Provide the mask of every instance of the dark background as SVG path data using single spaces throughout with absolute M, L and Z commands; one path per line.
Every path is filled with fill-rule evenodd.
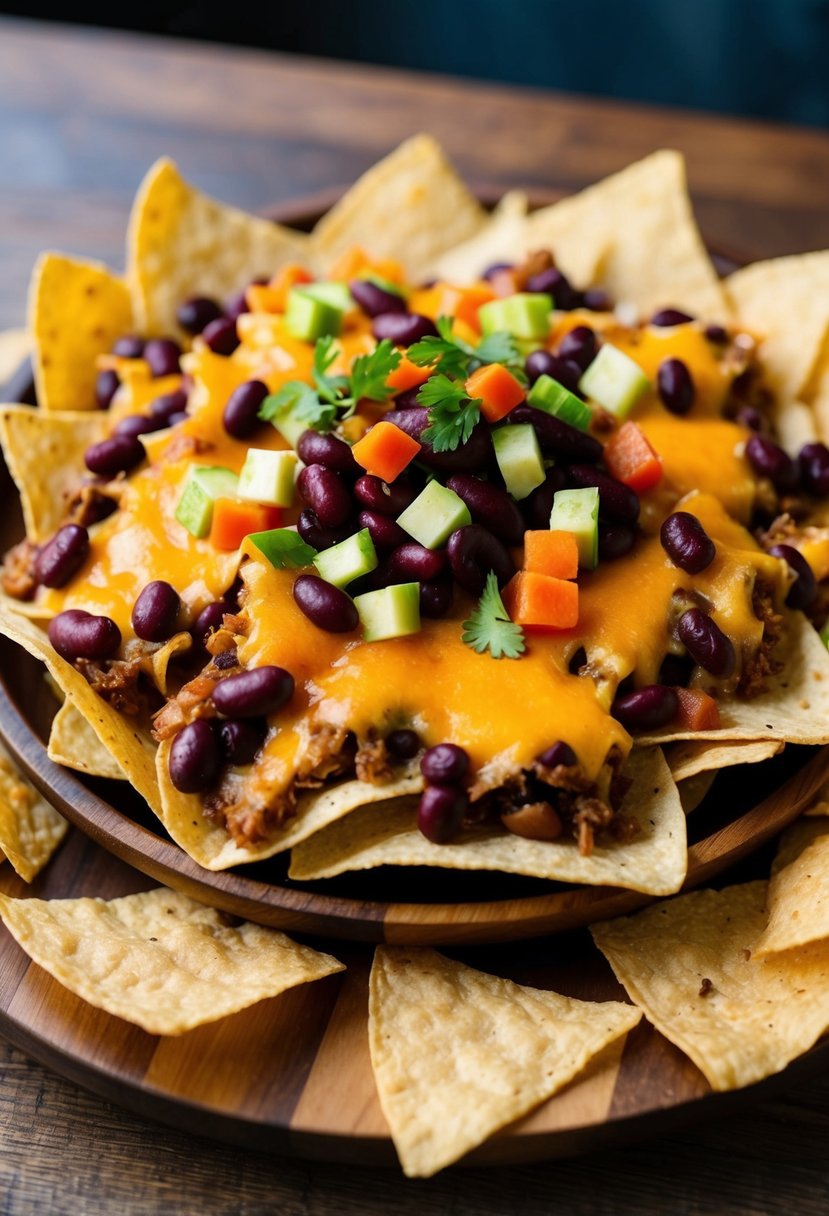
M 246 3 L 202 5 L 184 3 L 107 6 L 79 2 L 71 6 L 45 3 L 6 4 L 0 0 L 0 12 L 193 38 L 371 63 L 415 68 L 614 97 L 829 126 L 829 0 L 456 0 L 250 0 Z M 221 99 L 205 97 L 205 106 L 221 106 Z

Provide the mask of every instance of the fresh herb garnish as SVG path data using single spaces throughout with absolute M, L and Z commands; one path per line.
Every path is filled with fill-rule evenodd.
M 318 553 L 315 549 L 302 540 L 298 533 L 288 528 L 250 534 L 250 539 L 276 569 L 295 569 L 310 565 Z
M 287 413 L 307 424 L 310 429 L 325 432 L 332 430 L 336 423 L 352 415 L 360 399 L 384 402 L 396 391 L 387 385 L 386 380 L 399 364 L 401 356 L 389 340 L 382 340 L 370 354 L 357 357 L 353 362 L 350 375 L 329 375 L 329 370 L 339 355 L 333 336 L 327 334 L 316 341 L 313 362 L 314 388 L 301 381 L 288 381 L 278 392 L 267 397 L 260 408 L 258 417 L 275 423 Z
M 462 641 L 478 653 L 482 654 L 488 651 L 494 659 L 506 658 L 517 659 L 525 652 L 526 645 L 522 629 L 510 619 L 502 600 L 494 572 L 490 571 L 487 576 L 485 588 L 476 608 L 469 619 L 463 623 Z
M 453 319 L 442 315 L 436 322 L 440 337 L 429 336 L 410 346 L 407 352 L 407 358 L 418 366 L 435 365 L 435 369 L 448 376 L 465 378 L 480 365 L 491 363 L 504 363 L 522 382 L 525 378 L 522 359 L 512 335 L 506 332 L 498 332 L 485 336 L 477 346 L 473 346 L 453 333 Z
M 452 451 L 468 441 L 473 430 L 480 418 L 480 401 L 469 399 L 463 382 L 455 381 L 443 374 L 438 373 L 425 382 L 420 389 L 417 398 L 418 403 L 429 408 L 429 425 L 423 432 L 421 438 L 430 445 L 436 453 Z
M 371 353 L 357 357 L 353 362 L 351 369 L 351 396 L 355 404 L 361 399 L 367 399 L 377 402 L 384 402 L 396 391 L 386 383 L 388 377 L 400 364 L 401 354 L 388 339 L 383 339 Z
M 265 398 L 259 410 L 259 418 L 271 422 L 278 427 L 279 421 L 289 415 L 307 424 L 308 428 L 323 432 L 330 431 L 336 422 L 337 408 L 334 404 L 320 401 L 318 394 L 312 387 L 302 381 L 289 381 L 283 385 L 281 389 Z
M 342 375 L 336 376 L 327 376 L 328 370 L 338 356 L 339 352 L 334 346 L 335 338 L 331 335 L 325 335 L 317 340 L 315 347 L 313 361 L 313 379 L 319 395 L 322 400 L 334 405 L 338 405 L 341 399 L 345 397 L 349 389 L 349 382 L 348 377 Z

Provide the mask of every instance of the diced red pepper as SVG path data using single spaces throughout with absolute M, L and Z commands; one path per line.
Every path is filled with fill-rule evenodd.
M 678 704 L 678 711 L 672 725 L 677 729 L 685 729 L 695 731 L 704 731 L 720 729 L 721 723 L 717 701 L 703 690 L 675 687 Z
M 227 498 L 218 498 L 214 505 L 211 529 L 209 537 L 211 543 L 215 548 L 223 550 L 234 550 L 238 548 L 246 536 L 252 533 L 274 529 L 282 526 L 283 514 L 281 508 L 272 505 L 253 503 Z
M 662 462 L 636 422 L 626 421 L 604 446 L 603 460 L 609 473 L 638 493 L 643 493 L 653 488 L 662 478 Z

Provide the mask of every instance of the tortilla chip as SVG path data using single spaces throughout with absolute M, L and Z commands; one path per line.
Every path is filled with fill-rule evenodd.
M 488 220 L 472 237 L 453 249 L 449 249 L 436 260 L 431 269 L 431 276 L 459 285 L 466 285 L 479 279 L 486 268 L 500 262 L 510 262 L 523 244 L 527 210 L 527 198 L 522 192 L 514 191 L 504 195 Z
M 27 329 L 9 329 L 0 332 L 0 385 L 9 379 L 16 371 L 25 358 L 30 355 L 32 348 L 31 338 Z
M 705 319 L 723 319 L 729 315 L 727 300 L 696 227 L 687 190 L 684 159 L 677 151 L 660 150 L 576 195 L 531 214 L 525 225 L 525 251 L 549 247 L 558 264 L 576 287 L 603 286 L 617 303 L 633 304 L 643 316 L 665 306 L 681 306 Z
M 277 931 L 247 922 L 232 929 L 220 913 L 165 887 L 109 901 L 90 898 L 47 901 L 0 896 L 0 917 L 23 950 L 56 980 L 91 1005 L 138 1025 L 151 1034 L 175 1035 L 229 1015 L 290 988 L 345 969 L 336 959 L 298 944 Z
M 148 672 L 160 693 L 166 697 L 168 693 L 168 684 L 167 675 L 170 662 L 178 656 L 189 651 L 192 647 L 193 641 L 192 635 L 185 630 L 174 635 L 149 655 Z
M 427 277 L 434 262 L 443 254 L 473 237 L 486 224 L 486 215 L 447 160 L 441 148 L 430 135 L 420 134 L 405 141 L 393 152 L 369 169 L 318 223 L 311 238 L 315 259 L 324 270 L 345 249 L 360 245 L 374 258 L 389 257 L 400 261 L 412 279 Z
M 370 977 L 369 1036 L 372 1064 L 380 1102 L 406 1176 L 428 1178 L 563 1088 L 606 1046 L 632 1029 L 642 1017 L 636 1009 L 620 1002 L 592 1003 L 521 985 L 470 968 L 427 949 L 377 947 Z
M 689 815 L 698 807 L 707 795 L 717 775 L 716 771 L 702 771 L 677 783 L 677 787 L 684 814 Z
M 52 722 L 47 751 L 49 758 L 54 762 L 89 775 L 119 780 L 126 779 L 123 770 L 70 700 L 64 700 Z
M 805 946 L 812 942 L 829 940 L 829 821 L 820 817 L 799 820 L 788 829 L 781 839 L 768 890 L 767 905 L 768 920 L 765 929 L 756 946 L 756 955 L 762 956 Z
M 102 745 L 108 750 L 127 778 L 156 814 L 160 814 L 160 797 L 155 775 L 155 747 L 150 736 L 95 693 L 81 674 L 54 651 L 45 633 L 30 621 L 0 605 L 0 633 L 22 646 L 27 652 L 42 661 L 67 698 L 86 720 Z
M 805 444 L 814 442 L 819 439 L 818 428 L 815 414 L 810 406 L 801 401 L 792 401 L 775 410 L 776 437 L 779 444 L 795 459 L 798 455 L 800 450 Z
M 289 877 L 300 880 L 313 880 L 384 865 L 431 866 L 460 870 L 491 870 L 588 885 L 606 884 L 656 894 L 672 893 L 681 887 L 688 866 L 685 817 L 677 791 L 661 753 L 657 749 L 632 755 L 624 772 L 633 780 L 623 809 L 640 824 L 640 832 L 627 844 L 595 845 L 590 857 L 581 856 L 573 839 L 552 842 L 530 840 L 491 826 L 470 829 L 455 843 L 435 845 L 416 829 L 416 801 L 409 798 L 360 809 L 312 836 L 293 850 Z
M 88 446 L 106 437 L 109 424 L 105 412 L 81 412 L 45 413 L 23 405 L 0 406 L 0 438 L 6 463 L 19 491 L 27 536 L 36 543 L 48 539 L 65 519 L 68 500 L 83 476 L 88 474 L 83 457 Z
M 180 175 L 174 162 L 164 157 L 152 166 L 139 188 L 130 217 L 127 244 L 128 279 L 139 329 L 145 334 L 173 335 L 189 343 L 189 337 L 178 325 L 176 314 L 181 302 L 194 294 L 222 299 L 245 288 L 254 277 L 274 275 L 285 262 L 307 262 L 307 236 L 217 202 L 193 188 Z
M 98 356 L 109 352 L 118 337 L 130 331 L 133 325 L 132 306 L 126 284 L 100 263 L 76 259 L 58 253 L 43 253 L 35 265 L 29 290 L 28 323 L 33 342 L 33 368 L 38 404 L 45 410 L 96 410 L 95 386 Z
M 707 741 L 699 742 L 690 739 L 666 747 L 665 756 L 674 779 L 678 783 L 683 783 L 696 776 L 709 772 L 715 772 L 739 764 L 751 764 L 765 761 L 780 753 L 785 748 L 785 743 L 774 739 L 751 742 L 724 741 L 720 743 Z
M 755 954 L 765 926 L 766 883 L 761 881 L 719 890 L 696 891 L 649 908 L 630 917 L 593 926 L 593 938 L 631 998 L 658 1030 L 692 1059 L 716 1091 L 743 1087 L 783 1069 L 791 1060 L 805 1052 L 829 1026 L 829 945 L 821 942 L 785 955 L 760 958 Z
M 5 749 L 0 744 L 0 860 L 5 856 L 19 876 L 26 882 L 31 882 L 47 863 L 65 836 L 68 826 L 66 820 L 43 798 L 29 781 L 19 773 Z

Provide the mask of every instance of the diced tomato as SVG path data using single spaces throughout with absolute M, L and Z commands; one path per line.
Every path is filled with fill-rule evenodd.
M 215 548 L 223 550 L 234 550 L 238 548 L 246 536 L 252 533 L 274 529 L 282 526 L 283 514 L 281 508 L 271 505 L 252 503 L 228 498 L 218 498 L 214 505 L 211 529 L 209 536 L 210 542 Z
M 556 578 L 570 580 L 576 578 L 578 571 L 578 544 L 574 533 L 557 530 L 529 530 L 524 535 L 524 567 L 528 572 L 548 575 Z
M 503 601 L 513 621 L 528 629 L 551 630 L 562 630 L 572 628 L 578 623 L 579 613 L 578 583 L 524 570 L 517 573 L 503 591 Z
M 604 446 L 603 460 L 609 473 L 638 493 L 643 493 L 651 489 L 662 479 L 662 461 L 637 424 L 627 420 Z
M 433 370 L 432 366 L 418 367 L 403 355 L 396 369 L 389 374 L 386 383 L 398 392 L 402 392 L 420 386 L 429 378 Z
M 367 432 L 352 448 L 354 459 L 369 473 L 379 477 L 386 482 L 392 482 L 419 453 L 421 446 L 418 442 L 392 423 L 380 421 Z
M 501 363 L 493 363 L 482 366 L 472 373 L 466 381 L 465 388 L 470 398 L 480 400 L 482 414 L 491 424 L 499 421 L 525 399 L 525 390 L 521 383 Z
M 678 729 L 698 731 L 719 729 L 721 725 L 719 710 L 716 700 L 703 690 L 675 687 L 678 704 L 678 711 L 673 725 Z

